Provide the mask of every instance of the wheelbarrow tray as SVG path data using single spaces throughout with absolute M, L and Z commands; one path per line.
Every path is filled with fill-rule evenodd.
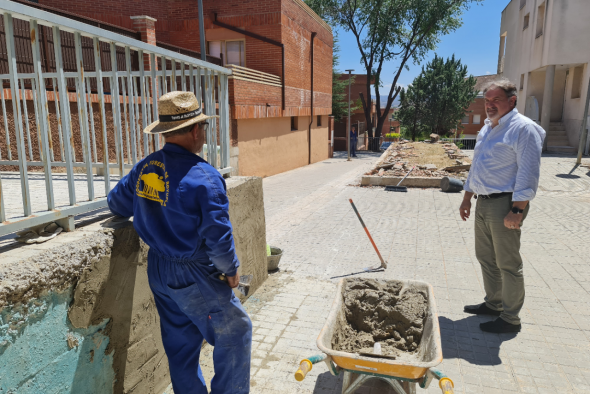
M 338 285 L 336 296 L 333 302 L 329 316 L 317 340 L 317 345 L 320 350 L 329 356 L 337 366 L 350 371 L 409 379 L 418 379 L 424 376 L 429 368 L 434 367 L 441 363 L 443 359 L 438 318 L 434 296 L 433 287 L 426 282 L 409 280 L 395 280 L 383 282 L 401 282 L 403 286 L 400 294 L 404 292 L 410 285 L 427 293 L 427 310 L 423 333 L 419 347 L 415 353 L 406 355 L 399 359 L 378 358 L 362 356 L 358 354 L 334 350 L 332 346 L 332 339 L 338 325 L 347 322 L 344 313 L 344 301 L 343 292 L 346 287 L 347 279 L 341 279 Z

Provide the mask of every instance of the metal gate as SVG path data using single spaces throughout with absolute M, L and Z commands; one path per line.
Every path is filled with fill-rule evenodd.
M 228 80 L 231 70 L 80 22 L 7 0 L 0 0 L 0 11 L 3 15 L 3 23 L 0 29 L 0 85 L 1 91 L 0 153 L 0 236 L 41 224 L 106 207 L 106 196 L 117 181 L 139 160 L 163 146 L 160 137 L 147 136 L 141 131 L 158 116 L 157 100 L 161 95 L 173 90 L 190 90 L 196 94 L 206 114 L 218 114 L 219 118 L 213 118 L 206 139 L 206 148 L 200 155 L 222 173 L 230 173 Z

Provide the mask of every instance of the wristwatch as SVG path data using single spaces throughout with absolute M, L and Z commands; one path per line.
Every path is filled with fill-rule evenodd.
M 520 209 L 514 206 L 513 206 L 511 210 L 512 213 L 517 214 L 521 214 L 525 211 L 522 209 Z

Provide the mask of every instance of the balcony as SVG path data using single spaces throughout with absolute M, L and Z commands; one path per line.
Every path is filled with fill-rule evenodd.
M 284 89 L 279 76 L 236 65 L 227 65 L 226 67 L 232 70 L 232 74 L 229 78 L 229 95 L 232 114 L 232 119 L 244 119 L 255 118 L 278 117 L 283 116 L 282 108 L 284 95 Z

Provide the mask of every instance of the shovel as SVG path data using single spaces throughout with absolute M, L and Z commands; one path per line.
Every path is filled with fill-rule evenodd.
M 385 189 L 386 191 L 403 192 L 407 192 L 407 187 L 403 186 L 399 186 L 413 170 L 416 167 L 412 167 L 412 168 L 396 186 L 386 186 Z
M 244 295 L 244 296 L 248 296 L 248 295 L 253 277 L 253 275 L 242 275 L 239 279 L 239 283 L 237 287 L 238 291 Z M 228 282 L 227 277 L 223 274 L 219 275 L 219 279 L 225 282 Z
M 351 202 L 352 207 L 363 227 L 379 258 L 381 262 L 381 266 L 363 268 L 363 270 L 369 272 L 387 268 L 387 263 L 382 257 L 368 230 L 365 225 L 361 217 L 352 200 L 353 199 L 349 199 L 350 204 Z

